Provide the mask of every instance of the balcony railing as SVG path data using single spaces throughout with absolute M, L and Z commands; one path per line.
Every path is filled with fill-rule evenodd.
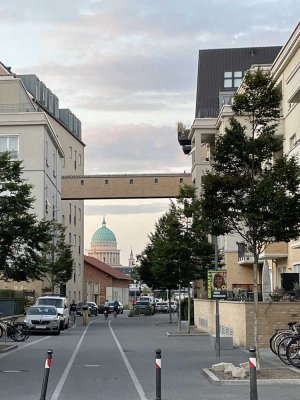
M 27 112 L 36 112 L 36 110 L 33 105 L 29 104 L 0 104 L 0 113 L 8 113 Z

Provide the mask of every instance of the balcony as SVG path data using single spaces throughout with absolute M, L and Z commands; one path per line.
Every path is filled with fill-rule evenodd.
M 28 112 L 36 112 L 36 110 L 33 105 L 26 103 L 28 104 L 0 104 L 0 113 L 9 113 Z

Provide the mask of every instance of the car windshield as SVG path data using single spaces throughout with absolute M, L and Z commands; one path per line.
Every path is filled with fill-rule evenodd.
M 28 315 L 56 315 L 57 313 L 57 312 L 56 308 L 52 307 L 30 307 L 27 312 Z
M 39 299 L 38 302 L 39 305 L 52 305 L 58 308 L 63 308 L 63 299 L 45 298 L 41 299 Z

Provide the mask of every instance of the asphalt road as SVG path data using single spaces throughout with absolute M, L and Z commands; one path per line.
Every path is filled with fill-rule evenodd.
M 215 352 L 209 345 L 209 338 L 205 336 L 167 336 L 166 331 L 177 332 L 177 324 L 168 324 L 168 318 L 165 314 L 146 317 L 130 318 L 125 313 L 115 319 L 111 315 L 108 321 L 101 315 L 90 319 L 91 323 L 86 327 L 81 324 L 81 318 L 77 318 L 77 324 L 64 332 L 59 336 L 32 335 L 27 342 L 21 343 L 16 350 L 0 354 L 0 399 L 39 400 L 43 379 L 46 354 L 48 349 L 53 349 L 53 362 L 50 370 L 47 395 L 46 400 L 155 400 L 155 349 L 159 347 L 162 351 L 162 400 L 243 400 L 249 399 L 249 386 L 213 386 L 202 373 L 202 368 L 207 368 L 220 360 L 215 357 Z M 281 400 L 285 398 L 292 400 L 299 399 L 300 386 L 293 385 L 259 386 L 259 400 Z M 221 361 L 238 363 L 247 361 L 247 353 L 238 349 L 222 351 Z

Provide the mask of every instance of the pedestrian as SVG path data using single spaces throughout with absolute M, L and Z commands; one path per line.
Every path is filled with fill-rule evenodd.
M 115 318 L 119 312 L 119 303 L 116 299 L 113 304 L 114 316 Z
M 86 300 L 84 300 L 82 306 L 82 311 L 83 321 L 83 325 L 87 325 L 89 322 L 88 309 L 88 305 Z
M 71 320 L 73 324 L 75 324 L 76 318 L 77 304 L 76 306 L 75 300 L 72 300 L 72 303 L 70 305 L 70 310 Z
M 109 302 L 108 298 L 105 302 L 104 307 L 104 311 L 108 311 L 106 312 L 109 313 Z

